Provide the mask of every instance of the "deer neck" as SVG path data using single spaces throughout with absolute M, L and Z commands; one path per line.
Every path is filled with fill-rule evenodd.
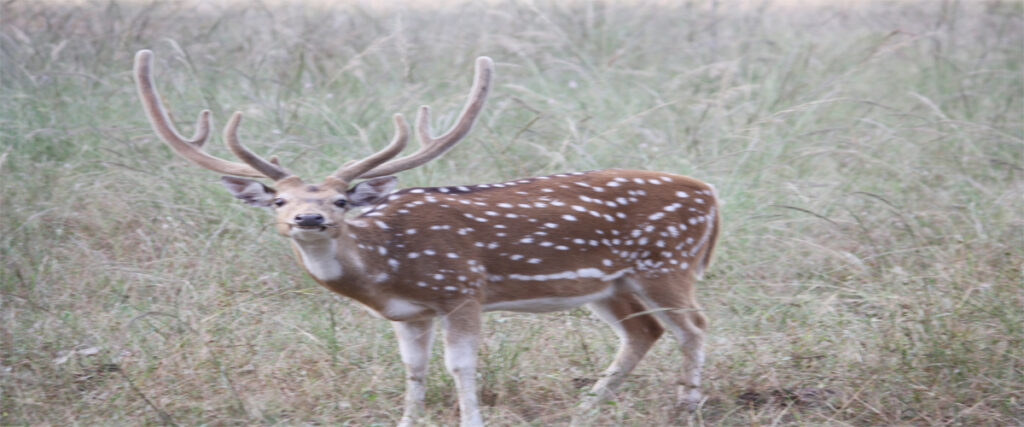
M 317 239 L 292 239 L 293 247 L 299 262 L 320 284 L 336 292 L 359 301 L 367 306 L 374 307 L 381 303 L 375 301 L 384 297 L 379 293 L 380 283 L 388 280 L 387 272 L 382 268 L 377 268 L 374 260 L 380 257 L 380 252 L 385 250 L 382 242 L 386 242 L 387 236 L 378 235 L 383 231 L 368 227 L 359 218 L 347 222 L 336 236 Z

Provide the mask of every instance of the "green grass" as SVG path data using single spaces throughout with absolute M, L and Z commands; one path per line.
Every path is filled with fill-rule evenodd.
M 431 103 L 437 129 L 449 123 L 462 103 L 476 55 L 489 55 L 497 61 L 496 86 L 471 137 L 438 161 L 400 176 L 404 186 L 488 182 L 560 171 L 621 167 L 681 172 L 715 184 L 726 202 L 717 258 L 698 292 L 711 322 L 704 406 L 696 415 L 674 412 L 674 378 L 682 359 L 673 342 L 662 340 L 624 385 L 616 403 L 603 406 L 598 423 L 629 425 L 1024 425 L 1024 53 L 1024 9 L 1019 2 L 865 2 L 850 6 L 756 2 L 738 7 L 728 2 L 591 2 L 579 0 L 399 8 L 358 6 L 100 2 L 5 2 L 0 13 L 0 192 L 1 424 L 265 424 L 388 425 L 397 422 L 405 384 L 391 327 L 305 277 L 264 215 L 233 200 L 211 174 L 176 157 L 153 136 L 130 82 L 131 59 L 137 49 L 154 49 L 161 93 L 187 133 L 198 110 L 209 107 L 220 125 L 234 109 L 246 112 L 241 138 L 259 153 L 275 154 L 303 176 L 315 177 L 387 143 L 391 114 Z M 544 315 L 489 313 L 479 366 L 484 417 L 494 425 L 564 425 L 585 389 L 577 388 L 609 364 L 618 343 L 612 331 L 583 310 Z M 452 425 L 459 419 L 452 384 L 435 353 L 429 379 L 427 424 Z M 208 150 L 227 157 L 218 141 Z

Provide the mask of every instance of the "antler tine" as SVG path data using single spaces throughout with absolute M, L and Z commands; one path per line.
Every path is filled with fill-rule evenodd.
M 387 175 L 414 168 L 440 156 L 463 138 L 470 131 L 486 100 L 491 84 L 493 73 L 493 61 L 488 57 L 479 57 L 476 61 L 474 83 L 466 103 L 456 123 L 447 132 L 436 138 L 430 136 L 429 121 L 429 107 L 421 106 L 417 117 L 416 126 L 417 135 L 421 143 L 421 147 L 415 152 L 407 156 L 387 162 L 360 175 L 358 177 L 369 178 Z
M 195 133 L 191 139 L 185 139 L 177 130 L 172 123 L 155 87 L 151 73 L 153 53 L 149 50 L 141 50 L 135 55 L 134 72 L 137 90 L 148 118 L 156 134 L 177 153 L 196 164 L 210 170 L 229 175 L 252 177 L 262 177 L 269 176 L 246 164 L 229 161 L 210 155 L 201 149 L 209 136 L 210 128 L 210 114 L 209 110 L 200 111 L 197 121 Z
M 395 114 L 393 118 L 394 122 L 395 134 L 391 142 L 385 148 L 370 156 L 360 161 L 349 161 L 344 164 L 331 175 L 343 181 L 348 182 L 359 177 L 359 176 L 399 154 L 407 145 L 409 130 L 403 115 L 399 114 Z
M 275 157 L 268 161 L 257 155 L 244 146 L 238 139 L 237 134 L 237 130 L 240 124 L 242 117 L 242 112 L 235 112 L 225 127 L 224 132 L 224 138 L 225 142 L 234 155 L 265 176 L 276 181 L 292 176 L 292 174 L 278 164 Z
M 152 60 L 152 52 L 148 50 L 141 50 L 136 54 L 135 63 L 135 70 L 137 87 L 145 109 L 156 132 L 165 139 L 196 146 L 202 146 L 209 136 L 210 124 L 210 110 L 202 110 L 197 118 L 195 133 L 191 139 L 185 139 L 174 126 L 169 117 L 152 80 L 151 68 Z

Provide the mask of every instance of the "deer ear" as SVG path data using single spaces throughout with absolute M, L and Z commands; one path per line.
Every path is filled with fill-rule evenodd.
M 235 197 L 243 200 L 250 205 L 260 207 L 271 207 L 276 194 L 275 190 L 257 181 L 229 176 L 223 176 L 220 181 Z
M 393 176 L 385 176 L 367 180 L 355 185 L 352 189 L 348 190 L 347 195 L 351 206 L 364 206 L 376 203 L 396 189 L 397 185 L 397 178 Z

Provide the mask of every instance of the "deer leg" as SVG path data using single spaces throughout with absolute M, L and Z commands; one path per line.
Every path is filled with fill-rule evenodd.
M 481 308 L 478 302 L 474 300 L 467 300 L 454 310 L 443 317 L 442 324 L 445 342 L 445 361 L 446 367 L 454 379 L 457 389 L 460 413 L 460 427 L 475 427 L 483 425 L 477 399 L 475 381 L 477 351 L 481 326 Z
M 620 339 L 620 347 L 614 360 L 604 372 L 591 390 L 591 396 L 580 405 L 581 409 L 587 409 L 604 400 L 610 398 L 612 393 L 635 367 L 665 330 L 651 315 L 639 314 L 647 309 L 634 295 L 627 293 L 619 293 L 609 298 L 588 304 L 587 307 L 596 315 L 611 326 Z
M 632 279 L 633 287 L 636 294 L 650 309 L 652 313 L 670 332 L 679 343 L 684 357 L 683 375 L 678 392 L 679 404 L 690 410 L 695 410 L 702 398 L 699 388 L 701 380 L 701 372 L 704 361 L 703 342 L 707 321 L 694 297 L 692 279 L 685 278 L 674 280 L 662 277 L 656 283 L 653 279 L 648 282 L 642 278 Z
M 405 404 L 399 427 L 411 426 L 422 414 L 424 409 L 425 385 L 431 346 L 433 339 L 433 319 L 413 321 L 397 322 L 392 323 L 398 339 L 400 354 L 407 373 L 406 383 Z

